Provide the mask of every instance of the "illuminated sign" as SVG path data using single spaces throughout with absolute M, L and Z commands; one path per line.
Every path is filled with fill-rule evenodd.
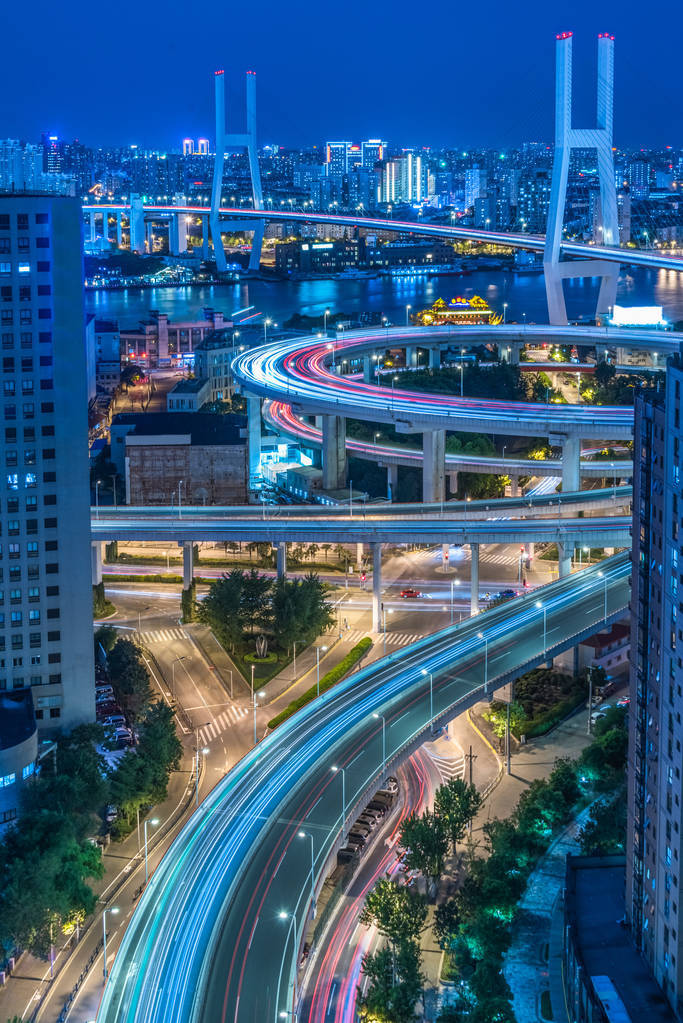
M 310 246 L 314 250 L 330 250 L 334 247 L 333 243 L 317 243 Z
M 623 307 L 615 304 L 612 317 L 610 321 L 614 326 L 665 326 L 666 322 L 662 315 L 662 306 Z

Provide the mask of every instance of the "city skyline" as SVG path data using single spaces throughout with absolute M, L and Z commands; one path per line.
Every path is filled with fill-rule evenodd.
M 238 12 L 225 21 L 219 16 L 199 59 L 184 57 L 177 41 L 174 4 L 161 26 L 142 10 L 129 11 L 141 40 L 153 32 L 158 60 L 136 64 L 135 76 L 122 76 L 101 70 L 102 47 L 76 47 L 77 31 L 88 12 L 80 0 L 55 22 L 54 12 L 41 0 L 36 23 L 17 9 L 2 12 L 6 33 L 30 42 L 33 65 L 23 62 L 21 45 L 8 54 L 0 73 L 3 92 L 15 98 L 3 119 L 5 135 L 34 139 L 46 130 L 65 138 L 81 138 L 96 146 L 136 144 L 157 148 L 176 147 L 184 135 L 212 137 L 212 71 L 225 66 L 229 106 L 242 111 L 242 73 L 249 68 L 257 72 L 260 116 L 259 142 L 293 146 L 320 144 L 329 138 L 382 137 L 404 144 L 459 147 L 512 146 L 526 139 L 551 140 L 553 127 L 553 39 L 558 31 L 573 31 L 576 37 L 577 86 L 576 117 L 587 124 L 594 108 L 594 38 L 605 29 L 616 36 L 619 45 L 615 85 L 615 142 L 619 147 L 676 145 L 683 126 L 683 113 L 651 101 L 653 88 L 665 96 L 675 88 L 674 38 L 639 25 L 637 31 L 614 4 L 598 15 L 591 9 L 546 10 L 533 0 L 523 25 L 499 3 L 495 5 L 480 47 L 461 44 L 461 36 L 472 29 L 453 27 L 445 61 L 429 45 L 429 29 L 425 27 L 425 44 L 405 58 L 406 27 L 415 15 L 407 6 L 397 8 L 389 25 L 382 23 L 381 13 L 363 9 L 364 31 L 348 39 L 348 54 L 339 35 L 298 15 L 283 14 L 267 3 L 257 30 Z M 651 63 L 641 61 L 644 48 L 657 45 L 657 60 Z M 94 81 L 93 100 L 84 106 L 84 83 Z M 433 13 L 434 23 L 450 14 L 442 3 Z M 165 60 L 173 67 L 184 66 L 182 75 L 165 74 Z M 238 35 L 240 52 L 233 54 L 229 42 Z M 59 73 L 64 65 L 78 69 L 69 77 Z M 399 59 L 405 65 L 397 78 L 392 71 Z M 628 68 L 638 65 L 638 75 L 630 75 Z

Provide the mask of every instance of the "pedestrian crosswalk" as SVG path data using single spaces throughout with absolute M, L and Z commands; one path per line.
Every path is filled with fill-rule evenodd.
M 387 645 L 404 646 L 414 643 L 423 638 L 422 634 L 411 634 L 387 631 L 386 636 L 386 641 Z M 364 637 L 368 634 L 364 630 L 353 629 L 341 634 L 343 639 L 355 645 Z M 384 633 L 380 633 L 376 642 L 384 642 Z
M 140 640 L 145 644 L 152 645 L 154 644 L 167 643 L 173 640 L 188 640 L 189 637 L 185 630 L 179 627 L 170 627 L 148 631 L 144 631 L 140 633 Z
M 244 718 L 249 714 L 249 708 L 241 706 L 232 706 L 219 715 L 211 722 L 200 728 L 198 734 L 201 743 L 206 744 L 214 740 L 232 725 Z

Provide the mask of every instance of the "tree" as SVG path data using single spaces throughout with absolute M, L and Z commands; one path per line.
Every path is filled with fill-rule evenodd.
M 434 922 L 434 933 L 442 949 L 446 950 L 451 946 L 457 934 L 461 920 L 461 911 L 459 903 L 455 898 L 451 898 L 437 907 Z
M 376 885 L 366 897 L 364 907 L 360 917 L 361 924 L 376 926 L 379 932 L 386 937 L 396 946 L 405 940 L 417 940 L 423 929 L 427 914 L 426 902 L 419 894 L 386 878 L 378 880 Z
M 593 806 L 589 819 L 578 834 L 582 853 L 591 856 L 601 856 L 623 853 L 626 831 L 626 801 L 623 785 L 614 798 L 599 801 Z
M 449 834 L 445 821 L 438 815 L 428 810 L 420 817 L 413 813 L 404 820 L 400 830 L 400 841 L 407 851 L 405 862 L 409 868 L 418 870 L 435 885 L 442 875 L 449 842 Z
M 276 642 L 280 648 L 288 650 L 295 641 L 298 645 L 308 643 L 332 624 L 334 618 L 330 604 L 326 601 L 326 588 L 315 574 L 311 573 L 302 579 L 292 579 L 280 578 L 274 584 L 272 594 L 272 627 Z
M 438 787 L 435 797 L 435 811 L 445 822 L 453 849 L 455 854 L 457 844 L 461 842 L 465 836 L 467 828 L 481 806 L 481 797 L 474 785 L 467 783 L 461 779 L 452 779 Z
M 369 954 L 363 958 L 362 970 L 369 982 L 365 995 L 359 994 L 359 1011 L 362 1020 L 385 1023 L 411 1023 L 415 1018 L 415 1006 L 421 994 L 424 980 L 420 967 L 419 947 L 413 942 L 402 943 L 395 957 L 390 948 L 382 948 L 375 955 Z
M 325 561 L 326 563 L 328 560 L 329 553 L 332 548 L 332 543 L 324 543 L 320 546 L 324 553 Z
M 118 639 L 108 657 L 109 668 L 112 686 L 116 700 L 130 725 L 136 723 L 145 712 L 151 700 L 151 691 L 148 671 L 139 648 L 128 639 Z
M 241 612 L 241 604 L 244 585 L 244 573 L 240 570 L 234 570 L 212 583 L 204 600 L 198 605 L 198 618 L 209 626 L 223 645 L 233 652 L 243 644 L 244 624 Z

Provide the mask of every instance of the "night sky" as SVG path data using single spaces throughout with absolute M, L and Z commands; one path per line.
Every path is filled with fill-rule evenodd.
M 178 148 L 183 136 L 207 135 L 213 140 L 213 69 L 224 66 L 229 97 L 241 114 L 243 74 L 249 68 L 258 74 L 259 143 L 311 146 L 330 138 L 382 137 L 399 145 L 508 146 L 527 140 L 551 140 L 553 125 L 554 33 L 574 31 L 575 123 L 593 121 L 596 35 L 607 30 L 616 37 L 615 143 L 624 146 L 683 146 L 683 105 L 680 88 L 680 45 L 683 9 L 677 2 L 664 9 L 623 1 L 493 0 L 481 3 L 350 0 L 330 4 L 316 0 L 187 3 L 180 0 L 126 0 L 104 7 L 80 0 L 0 3 L 0 37 L 5 41 L 0 68 L 0 136 L 36 141 L 44 130 L 93 145 L 137 143 L 144 146 Z M 213 23 L 204 20 L 212 7 L 216 11 Z

